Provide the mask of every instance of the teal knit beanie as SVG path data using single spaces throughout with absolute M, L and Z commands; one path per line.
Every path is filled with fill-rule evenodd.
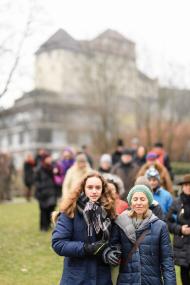
M 143 192 L 146 196 L 148 200 L 149 204 L 149 206 L 152 204 L 153 200 L 153 195 L 151 191 L 147 186 L 143 185 L 134 185 L 136 186 L 132 187 L 128 194 L 127 199 L 127 200 L 130 206 L 131 204 L 131 202 L 133 194 L 137 192 Z

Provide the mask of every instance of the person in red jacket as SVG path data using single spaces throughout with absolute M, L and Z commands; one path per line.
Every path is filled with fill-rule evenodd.
M 113 179 L 109 178 L 108 180 L 107 178 L 107 182 L 109 187 L 115 195 L 115 203 L 116 211 L 117 215 L 119 215 L 128 208 L 128 203 L 120 198 L 119 190 L 119 186 L 117 182 Z

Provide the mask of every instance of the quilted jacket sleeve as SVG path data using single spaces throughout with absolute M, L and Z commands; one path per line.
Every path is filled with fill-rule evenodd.
M 160 255 L 161 268 L 163 276 L 164 285 L 176 285 L 176 278 L 174 265 L 173 256 L 170 239 L 169 234 L 167 227 L 167 226 L 164 222 L 163 225 L 161 229 L 160 240 L 160 251 L 161 257 Z
M 80 241 L 74 241 L 72 240 L 73 236 L 73 220 L 62 213 L 59 218 L 56 225 L 55 229 L 52 234 L 52 246 L 54 250 L 57 254 L 61 256 L 74 257 L 82 257 L 86 254 L 84 254 L 84 249 L 83 247 L 84 243 Z

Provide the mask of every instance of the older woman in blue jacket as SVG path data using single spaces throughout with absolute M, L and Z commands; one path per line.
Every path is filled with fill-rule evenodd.
M 120 244 L 122 253 L 120 261 L 119 276 L 118 274 L 117 285 L 162 285 L 160 284 L 169 285 L 175 285 L 176 283 L 175 271 L 174 267 L 173 258 L 168 230 L 166 224 L 155 216 L 149 208 L 153 201 L 153 196 L 150 190 L 144 185 L 135 185 L 130 191 L 127 198 L 131 209 L 124 212 L 116 219 L 111 238 L 111 245 Z M 119 258 L 112 251 L 112 246 L 104 251 L 104 255 L 105 261 L 113 265 L 119 264 Z
M 109 265 L 104 263 L 102 259 L 102 252 L 108 244 L 111 221 L 115 216 L 114 197 L 105 180 L 98 172 L 92 172 L 85 177 L 77 188 L 66 198 L 62 202 L 60 206 L 60 213 L 54 230 L 52 236 L 52 246 L 56 253 L 61 256 L 64 256 L 64 270 L 60 284 L 61 285 L 112 285 L 110 267 Z

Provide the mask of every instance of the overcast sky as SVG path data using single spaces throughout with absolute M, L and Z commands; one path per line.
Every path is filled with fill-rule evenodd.
M 10 101 L 21 92 L 32 88 L 33 64 L 33 54 L 38 47 L 59 28 L 63 28 L 76 39 L 90 39 L 95 37 L 100 33 L 109 28 L 116 30 L 136 43 L 136 47 L 138 59 L 138 66 L 150 75 L 159 77 L 161 82 L 166 83 L 168 74 L 168 63 L 172 63 L 177 75 L 176 83 L 181 87 L 186 86 L 190 86 L 190 38 L 189 34 L 190 20 L 189 12 L 190 10 L 190 0 L 184 0 L 92 0 L 38 0 L 35 5 L 33 16 L 35 20 L 32 27 L 33 30 L 23 49 L 23 58 L 12 86 L 7 97 L 0 101 L 4 104 Z M 30 5 L 36 0 L 17 0 L 9 9 L 1 11 L 0 20 L 1 27 L 0 40 L 2 41 L 7 31 L 14 30 L 19 34 L 27 18 Z M 4 59 L 9 63 L 10 59 L 4 56 L 0 58 L 1 67 Z M 12 19 L 12 26 L 10 25 L 10 15 Z M 0 0 L 4 3 L 11 0 Z M 15 46 L 18 41 L 15 37 Z M 0 71 L 2 75 L 2 66 Z M 13 95 L 13 86 L 15 91 Z M 7 26 L 4 24 L 9 22 Z

